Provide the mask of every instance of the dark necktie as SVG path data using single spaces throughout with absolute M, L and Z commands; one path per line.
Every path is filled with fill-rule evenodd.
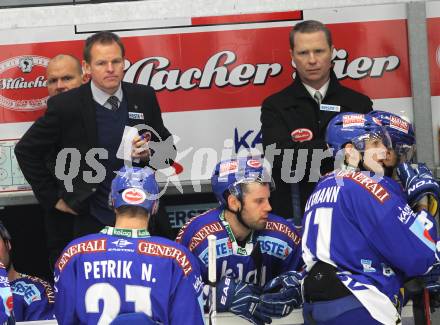
M 112 111 L 116 111 L 118 109 L 119 105 L 119 101 L 117 97 L 115 96 L 110 96 L 107 100 L 107 102 L 111 105 L 111 109 Z

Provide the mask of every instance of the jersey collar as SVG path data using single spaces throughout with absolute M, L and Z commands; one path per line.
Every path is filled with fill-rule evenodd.
M 148 231 L 147 229 L 128 229 L 106 226 L 105 228 L 101 230 L 101 233 L 109 235 L 110 235 L 133 238 L 144 238 L 149 237 L 151 236 Z

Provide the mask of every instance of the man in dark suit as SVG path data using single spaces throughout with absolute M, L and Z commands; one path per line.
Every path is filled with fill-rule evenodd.
M 123 83 L 125 48 L 118 36 L 109 32 L 99 32 L 89 37 L 85 42 L 83 68 L 91 79 L 89 83 L 50 98 L 45 115 L 35 122 L 18 143 L 15 152 L 21 170 L 32 187 L 37 199 L 45 209 L 70 213 L 74 221 L 72 239 L 86 234 L 99 232 L 105 225 L 114 225 L 115 219 L 114 212 L 107 206 L 111 180 L 114 176 L 114 171 L 119 170 L 125 161 L 117 158 L 116 154 L 121 142 L 125 126 L 147 125 L 151 135 L 151 140 L 156 143 L 156 150 L 171 135 L 164 125 L 154 90 L 150 87 Z M 134 164 L 145 165 L 152 154 L 158 154 L 145 147 L 149 137 L 138 135 L 132 138 L 133 150 L 130 154 Z M 47 168 L 46 156 L 54 149 L 58 154 L 51 170 Z M 168 162 L 175 157 L 170 156 L 163 160 Z M 59 252 L 65 247 L 61 245 Z
M 313 190 L 320 170 L 313 170 L 312 159 L 313 150 L 326 150 L 325 135 L 326 127 L 331 118 L 340 112 L 353 112 L 366 113 L 372 110 L 372 102 L 368 97 L 341 85 L 332 69 L 332 57 L 333 47 L 331 34 L 328 28 L 320 22 L 308 20 L 295 25 L 290 34 L 290 53 L 296 68 L 296 76 L 293 83 L 279 92 L 270 96 L 263 102 L 261 110 L 262 136 L 266 156 L 270 156 L 269 148 L 283 149 L 281 155 L 276 156 L 273 162 L 272 175 L 276 185 L 276 190 L 271 196 L 271 204 L 273 208 L 273 212 L 286 218 L 293 218 L 296 224 L 300 224 L 306 201 Z M 333 167 L 325 168 L 332 161 L 324 160 L 320 171 L 333 170 Z M 294 150 L 293 155 L 287 155 L 287 149 Z M 286 168 L 282 168 L 284 156 L 285 160 Z M 291 176 L 295 176 L 295 181 L 289 180 Z

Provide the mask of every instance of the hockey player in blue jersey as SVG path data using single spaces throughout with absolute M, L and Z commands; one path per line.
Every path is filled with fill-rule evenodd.
M 408 171 L 412 176 L 417 175 L 419 182 L 423 179 L 425 184 L 419 183 L 417 192 L 412 192 L 409 198 L 409 203 L 413 208 L 417 204 L 418 208 L 425 207 L 433 217 L 437 214 L 439 197 L 438 183 L 433 179 L 428 179 L 432 177 L 430 172 L 423 163 L 415 164 L 411 164 L 415 151 L 415 134 L 411 123 L 403 119 L 398 115 L 388 112 L 375 110 L 368 114 L 379 120 L 389 134 L 392 144 L 392 149 L 388 151 L 388 155 L 384 163 L 386 170 L 386 174 L 399 181 L 401 176 L 406 183 L 409 176 Z M 423 174 L 424 178 L 419 176 Z
M 425 165 L 421 163 L 417 164 L 411 164 L 415 151 L 415 133 L 411 123 L 397 115 L 393 113 L 377 110 L 368 113 L 373 117 L 378 119 L 387 131 L 390 136 L 392 144 L 392 149 L 388 151 L 387 159 L 384 162 L 387 174 L 399 182 L 401 182 L 399 176 L 403 178 L 403 182 L 402 186 L 410 187 L 417 183 L 417 191 L 411 191 L 410 195 L 407 200 L 413 208 L 420 210 L 424 208 L 433 216 L 437 215 L 438 203 L 440 194 L 439 185 Z M 416 323 L 427 323 L 426 318 L 430 313 L 440 306 L 440 284 L 436 277 L 426 276 L 412 279 L 405 283 L 404 288 L 404 303 L 410 299 L 413 301 L 413 310 Z M 426 304 L 427 300 L 427 295 L 431 304 Z
M 400 289 L 406 279 L 428 273 L 438 261 L 436 245 L 437 236 L 434 218 L 426 211 L 414 212 L 408 204 L 400 185 L 390 178 L 384 175 L 389 143 L 386 133 L 378 121 L 367 115 L 348 113 L 343 113 L 332 119 L 327 129 L 327 142 L 334 150 L 337 160 L 342 163 L 341 168 L 325 176 L 321 179 L 307 203 L 303 224 L 304 232 L 302 245 L 303 257 L 307 267 L 307 273 L 303 287 L 305 300 L 303 310 L 305 324 L 400 324 L 401 293 Z
M 260 159 L 248 158 L 237 158 L 218 163 L 211 179 L 212 189 L 219 203 L 219 207 L 191 219 L 180 231 L 176 240 L 188 248 L 197 256 L 201 266 L 203 279 L 207 282 L 208 267 L 207 242 L 208 235 L 213 234 L 217 237 L 217 275 L 218 311 L 230 311 L 256 324 L 270 322 L 272 317 L 282 317 L 301 305 L 299 281 L 300 276 L 295 271 L 302 267 L 300 244 L 300 237 L 291 224 L 284 219 L 270 213 L 271 209 L 269 202 L 271 180 Z
M 396 168 L 399 163 L 411 163 L 415 152 L 415 133 L 412 124 L 396 114 L 379 110 L 374 110 L 368 114 L 379 121 L 387 132 L 390 138 L 392 146 L 388 152 L 387 158 L 384 162 L 386 170 L 386 175 L 397 179 Z
M 150 236 L 147 230 L 149 216 L 157 210 L 159 191 L 153 171 L 149 168 L 127 168 L 123 167 L 113 181 L 111 187 L 111 200 L 116 213 L 116 227 L 105 227 L 101 232 L 76 239 L 67 246 L 55 265 L 55 280 L 56 302 L 55 313 L 59 324 L 129 324 L 133 325 L 144 324 L 204 324 L 202 305 L 202 297 L 203 285 L 197 261 L 186 248 L 165 238 Z
M 52 286 L 47 282 L 37 277 L 31 276 L 17 272 L 14 267 L 11 257 L 11 235 L 0 221 L 0 261 L 4 266 L 7 271 L 7 278 L 3 277 L 2 281 L 8 280 L 13 299 L 12 303 L 14 316 L 15 320 L 21 322 L 26 321 L 47 320 L 54 319 L 54 294 Z
M 15 319 L 13 313 L 13 300 L 12 291 L 9 283 L 8 274 L 5 266 L 0 262 L 0 307 L 0 324 L 4 325 L 15 324 Z

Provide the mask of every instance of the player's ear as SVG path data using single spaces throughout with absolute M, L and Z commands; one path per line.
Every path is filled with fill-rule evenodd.
M 5 240 L 5 244 L 9 251 L 10 249 L 11 251 L 12 246 L 10 241 L 9 240 Z
M 344 146 L 345 162 L 346 164 L 353 167 L 358 167 L 359 163 L 361 160 L 361 155 L 360 153 L 355 147 L 352 143 L 348 143 Z
M 238 211 L 240 207 L 241 204 L 238 198 L 234 195 L 230 194 L 229 196 L 228 194 L 227 202 L 229 209 L 233 211 Z

